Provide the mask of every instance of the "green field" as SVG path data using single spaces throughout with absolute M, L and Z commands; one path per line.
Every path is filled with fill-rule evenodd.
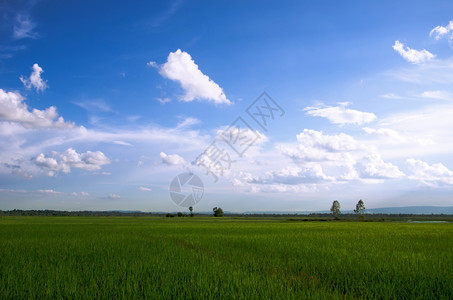
M 2 217 L 0 221 L 0 298 L 5 299 L 42 298 L 102 298 L 107 299 L 130 298 L 192 298 L 257 299 L 344 298 L 453 299 L 453 223 L 433 224 L 342 222 L 296 222 L 283 219 L 210 218 L 110 217 Z

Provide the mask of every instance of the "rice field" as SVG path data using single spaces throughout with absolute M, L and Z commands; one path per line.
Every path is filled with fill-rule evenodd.
M 148 298 L 169 299 L 181 298 L 202 299 L 292 299 L 311 298 L 320 299 L 382 298 L 389 299 L 453 299 L 453 223 L 428 224 L 385 222 L 291 222 L 286 219 L 207 218 L 113 217 L 2 217 L 0 221 L 0 298 L 7 299 L 50 298 L 92 299 Z

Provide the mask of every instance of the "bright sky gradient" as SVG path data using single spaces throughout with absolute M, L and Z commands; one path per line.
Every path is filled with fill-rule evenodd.
M 451 206 L 453 202 L 453 1 L 164 1 L 6 1 L 0 3 L 0 209 L 120 210 L 171 211 L 185 210 L 172 202 L 168 191 L 171 180 L 181 172 L 192 171 L 201 178 L 205 187 L 203 199 L 195 206 L 195 211 L 208 211 L 217 205 L 228 211 L 275 210 L 328 210 L 333 200 L 339 200 L 343 210 L 353 209 L 359 199 L 364 199 L 367 208 L 422 205 Z M 218 139 L 239 116 L 251 127 L 245 134 L 254 141 L 241 158 Z M 245 111 L 265 91 L 285 113 L 276 115 L 264 130 Z M 200 155 L 213 141 L 218 141 L 231 160 L 222 159 L 223 173 L 217 181 L 200 163 Z

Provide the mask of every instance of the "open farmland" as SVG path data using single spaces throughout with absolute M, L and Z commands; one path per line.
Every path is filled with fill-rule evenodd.
M 217 298 L 269 299 L 284 298 L 398 298 L 453 299 L 453 223 L 438 224 L 341 222 L 292 222 L 285 219 L 208 218 L 112 217 L 2 217 L 0 221 L 0 298 L 105 298 L 192 298 L 196 299 Z

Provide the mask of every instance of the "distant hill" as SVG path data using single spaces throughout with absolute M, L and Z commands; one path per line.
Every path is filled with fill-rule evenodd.
M 449 215 L 453 214 L 453 206 L 444 207 L 436 206 L 409 206 L 405 207 L 390 207 L 367 209 L 366 208 L 365 213 L 372 214 L 449 214 Z M 327 209 L 322 211 L 248 211 L 243 214 L 299 214 L 303 215 L 314 214 L 320 214 L 331 213 Z M 342 213 L 345 214 L 354 213 L 353 210 L 342 210 Z
M 383 208 L 367 209 L 365 213 L 378 214 L 453 214 L 453 206 L 448 207 L 430 206 L 410 206 L 406 207 L 391 207 Z

